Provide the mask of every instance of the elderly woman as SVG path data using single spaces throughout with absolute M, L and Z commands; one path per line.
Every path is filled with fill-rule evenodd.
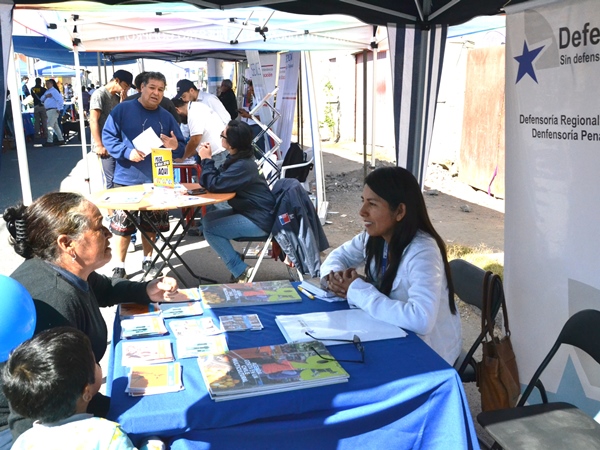
M 100 361 L 105 353 L 108 337 L 106 325 L 99 308 L 126 302 L 149 303 L 170 300 L 177 292 L 177 282 L 171 278 L 158 279 L 145 283 L 132 282 L 125 280 L 114 281 L 95 272 L 111 260 L 111 250 L 109 240 L 112 235 L 108 229 L 102 225 L 102 216 L 97 207 L 82 196 L 74 193 L 49 193 L 39 198 L 28 207 L 22 206 L 10 207 L 5 211 L 4 216 L 14 250 L 26 260 L 10 275 L 25 287 L 33 298 L 37 317 L 35 334 L 47 329 L 59 326 L 69 326 L 79 329 L 89 337 L 96 360 Z M 14 438 L 31 426 L 31 422 L 11 415 L 8 419 Z M 108 399 L 99 398 L 89 404 L 88 411 L 100 416 L 108 411 Z M 7 423 L 6 406 L 0 398 L 0 431 Z

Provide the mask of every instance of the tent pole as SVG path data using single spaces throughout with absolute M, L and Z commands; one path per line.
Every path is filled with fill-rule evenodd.
M 28 165 L 27 153 L 21 108 L 20 93 L 20 86 L 16 76 L 15 57 L 12 39 L 11 40 L 8 62 L 9 63 L 8 72 L 8 84 L 12 92 L 11 99 L 11 106 L 13 117 L 15 140 L 17 151 L 22 193 L 23 204 L 27 206 L 32 203 L 32 195 L 30 177 Z
M 298 142 L 303 149 L 303 123 L 304 119 L 303 114 L 303 94 L 302 87 L 303 81 L 302 62 L 302 58 L 300 59 L 299 68 L 298 93 L 297 100 L 298 107 L 297 124 L 297 128 Z
M 98 77 L 99 83 L 101 80 L 101 72 L 102 64 L 100 54 L 100 52 L 97 52 L 97 63 L 98 73 Z M 102 85 L 101 82 L 100 84 Z
M 373 169 L 375 166 L 376 160 L 375 155 L 376 115 L 377 107 L 376 109 L 377 83 L 377 66 L 378 50 L 377 45 L 375 39 L 372 44 L 373 48 L 372 74 L 372 96 L 371 119 L 371 162 L 370 164 Z
M 80 135 L 82 154 L 82 158 L 86 168 L 86 177 L 85 181 L 88 188 L 88 193 L 91 193 L 90 176 L 90 170 L 87 161 L 87 142 L 85 128 L 85 121 L 80 77 L 76 77 L 75 91 L 77 96 L 77 104 L 79 112 Z M 74 54 L 75 69 L 77 74 L 80 72 L 80 64 L 78 46 L 75 41 L 73 46 Z
M 312 68 L 310 52 L 302 51 L 302 55 L 304 59 L 304 65 L 306 77 L 306 87 L 308 103 L 308 109 L 310 120 L 310 127 L 311 139 L 313 147 L 313 152 L 316 184 L 317 212 L 321 223 L 324 224 L 327 216 L 328 203 L 326 199 L 324 177 L 323 165 L 321 147 L 321 140 L 319 130 L 319 125 L 314 84 L 312 73 Z
M 367 67 L 367 57 L 368 53 L 367 50 L 363 50 L 362 54 L 363 70 L 363 179 L 365 179 L 367 175 L 367 117 L 368 113 L 367 106 L 367 78 L 368 74 Z

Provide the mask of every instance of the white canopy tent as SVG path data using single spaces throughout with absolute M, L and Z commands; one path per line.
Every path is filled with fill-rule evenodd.
M 373 38 L 373 27 L 365 24 L 354 18 L 340 15 L 318 16 L 305 16 L 280 12 L 261 7 L 233 9 L 225 11 L 209 9 L 201 10 L 191 5 L 182 3 L 165 3 L 137 5 L 119 5 L 111 6 L 89 2 L 66 2 L 43 5 L 18 5 L 13 14 L 13 20 L 33 32 L 49 37 L 74 51 L 75 69 L 79 71 L 78 56 L 81 51 L 126 54 L 130 52 L 144 53 L 160 52 L 163 59 L 165 53 L 172 55 L 172 60 L 189 59 L 196 53 L 208 50 L 239 52 L 245 50 L 276 51 L 347 50 L 358 51 L 370 48 Z M 313 130 L 313 148 L 316 164 L 318 202 L 324 201 L 324 191 L 318 131 Z M 317 127 L 315 96 L 310 94 L 313 103 L 308 105 L 312 126 Z M 88 151 L 83 121 L 81 122 L 82 152 L 84 159 Z M 20 155 L 25 155 L 25 146 L 17 140 L 17 147 Z M 82 86 L 75 84 L 75 91 L 79 92 Z M 29 180 L 22 177 L 22 183 L 29 184 Z M 310 64 L 303 64 L 305 70 L 310 68 Z

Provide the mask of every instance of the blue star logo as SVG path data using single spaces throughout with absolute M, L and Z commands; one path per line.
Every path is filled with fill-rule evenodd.
M 527 73 L 536 83 L 538 82 L 535 73 L 533 66 L 533 61 L 538 55 L 544 47 L 544 46 L 539 47 L 530 51 L 528 48 L 527 44 L 524 40 L 523 52 L 522 55 L 514 57 L 514 58 L 519 64 L 518 72 L 516 82 L 517 84 Z

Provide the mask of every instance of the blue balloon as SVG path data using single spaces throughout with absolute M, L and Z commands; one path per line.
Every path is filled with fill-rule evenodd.
M 33 300 L 30 294 L 20 283 L 13 279 L 4 275 L 0 275 L 0 362 L 7 361 L 11 351 L 26 340 L 32 337 L 35 331 L 36 319 L 36 312 Z

